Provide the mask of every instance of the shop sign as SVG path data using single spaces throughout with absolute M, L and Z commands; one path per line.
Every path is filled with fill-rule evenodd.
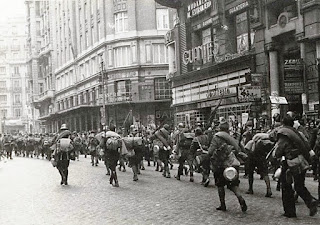
M 270 100 L 272 104 L 288 104 L 287 99 L 285 97 L 275 96 L 269 96 Z
M 284 65 L 303 65 L 303 63 L 302 59 L 298 58 L 300 59 L 285 59 L 284 61 Z
M 173 118 L 173 114 L 171 110 L 157 110 L 155 113 L 156 120 L 157 119 L 172 118 Z
M 216 61 L 214 62 L 219 63 L 241 57 L 247 53 L 247 51 L 243 51 L 238 53 L 227 53 L 224 55 L 218 56 L 219 48 L 218 40 L 216 37 L 213 42 L 210 42 L 193 48 L 184 52 L 183 57 L 183 63 L 186 65 L 190 64 L 188 63 L 193 63 L 197 61 L 201 61 L 203 60 L 210 61 L 212 57 Z
M 299 94 L 303 93 L 303 82 L 288 82 L 284 83 L 284 85 L 285 93 L 290 94 L 294 94 L 301 93 Z
M 212 24 L 212 26 L 214 26 L 220 23 L 219 17 L 213 18 L 212 17 L 206 20 L 201 23 L 197 24 L 198 25 L 193 26 L 193 30 L 195 31 L 204 28 L 202 27 L 207 27 L 205 26 Z
M 239 11 L 240 11 L 245 8 L 249 6 L 249 5 L 248 1 L 246 1 L 236 6 L 229 9 L 228 11 L 229 15 L 231 15 L 238 12 Z
M 221 96 L 233 94 L 235 92 L 231 89 L 233 88 L 226 87 L 220 88 L 215 87 L 215 88 L 207 93 L 207 97 L 208 99 L 217 97 Z
M 129 72 L 124 72 L 120 73 L 108 74 L 108 78 L 111 79 L 118 79 L 129 78 L 133 78 L 138 76 L 138 72 L 136 71 L 133 71 Z
M 212 3 L 211 0 L 198 0 L 188 5 L 187 10 L 187 18 L 191 18 L 199 14 L 200 14 L 206 10 L 211 7 Z
M 239 87 L 238 88 L 238 96 L 239 102 L 250 102 L 255 101 L 261 99 L 261 87 L 259 86 L 241 86 Z

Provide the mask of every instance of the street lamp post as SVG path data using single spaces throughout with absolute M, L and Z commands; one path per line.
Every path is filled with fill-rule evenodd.
M 105 84 L 107 87 L 107 83 L 106 85 L 105 81 L 107 78 L 107 74 L 104 68 L 104 62 L 102 58 L 101 65 L 101 72 L 100 72 L 102 87 L 103 97 L 103 101 L 102 110 L 100 110 L 101 114 L 101 124 L 103 129 L 106 124 L 107 120 L 106 119 L 106 91 Z

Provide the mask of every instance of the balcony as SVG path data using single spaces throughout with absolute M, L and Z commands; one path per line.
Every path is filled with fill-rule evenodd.
M 120 95 L 122 96 L 112 95 L 108 96 L 107 101 L 109 103 L 115 103 L 128 102 L 132 102 L 132 94 L 128 94 L 130 95 Z
M 44 92 L 40 94 L 39 93 L 39 97 L 38 101 L 41 102 L 46 101 L 44 100 L 52 99 L 54 97 L 55 91 L 53 90 L 48 90 Z

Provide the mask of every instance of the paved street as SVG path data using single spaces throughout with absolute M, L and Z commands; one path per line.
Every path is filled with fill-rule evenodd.
M 215 211 L 215 207 L 219 204 L 216 188 L 211 184 L 208 189 L 200 185 L 200 175 L 196 174 L 195 183 L 190 183 L 186 177 L 182 177 L 181 181 L 163 178 L 159 172 L 155 172 L 153 167 L 147 167 L 139 177 L 139 182 L 132 182 L 132 173 L 129 169 L 125 172 L 118 172 L 120 188 L 114 188 L 108 182 L 103 163 L 101 161 L 98 167 L 92 167 L 88 158 L 81 157 L 79 161 L 71 161 L 68 186 L 60 186 L 60 177 L 58 172 L 47 160 L 23 158 L 16 157 L 6 163 L 0 162 L 0 224 L 13 225 L 77 224 L 157 224 L 269 224 L 320 224 L 320 214 L 313 217 L 308 216 L 309 211 L 300 198 L 297 207 L 298 219 L 289 219 L 281 216 L 282 209 L 280 192 L 275 191 L 276 182 L 272 182 L 274 198 L 264 198 L 265 186 L 262 180 L 256 179 L 254 185 L 255 196 L 244 195 L 248 205 L 248 210 L 246 214 L 242 213 L 235 196 L 228 191 L 226 192 L 227 206 L 228 212 Z M 307 177 L 307 186 L 315 196 L 317 192 L 317 183 Z M 241 191 L 245 191 L 247 187 L 247 180 L 241 179 Z M 176 164 L 171 175 L 177 172 Z

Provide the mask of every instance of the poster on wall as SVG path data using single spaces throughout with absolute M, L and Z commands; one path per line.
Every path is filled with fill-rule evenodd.
M 242 126 L 244 126 L 248 120 L 249 118 L 249 114 L 247 113 L 242 113 L 241 116 L 241 122 Z

